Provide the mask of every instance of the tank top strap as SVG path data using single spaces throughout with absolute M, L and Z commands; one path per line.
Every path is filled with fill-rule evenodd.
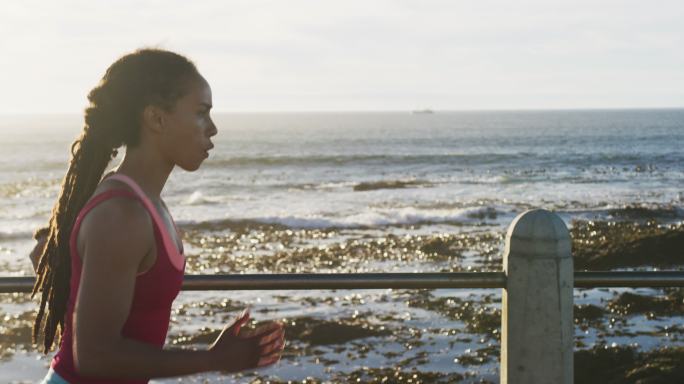
M 183 270 L 185 261 L 183 257 L 180 253 L 169 234 L 167 229 L 156 208 L 147 196 L 133 179 L 125 175 L 117 173 L 107 177 L 107 179 L 113 179 L 124 183 L 130 187 L 133 190 L 150 214 L 155 224 L 159 229 L 165 249 L 170 258 L 172 263 L 178 270 Z M 173 224 L 175 229 L 175 221 Z

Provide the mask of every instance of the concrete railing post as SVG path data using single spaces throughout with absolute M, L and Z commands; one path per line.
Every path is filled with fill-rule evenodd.
M 507 276 L 507 288 L 502 292 L 501 384 L 573 384 L 573 266 L 569 232 L 563 221 L 554 213 L 539 209 L 522 213 L 513 221 L 507 233 L 504 257 L 504 270 Z

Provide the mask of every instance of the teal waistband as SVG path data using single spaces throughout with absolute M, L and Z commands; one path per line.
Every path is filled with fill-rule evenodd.
M 51 368 L 50 368 L 47 374 L 43 380 L 40 384 L 70 384 L 64 379 L 56 372 Z

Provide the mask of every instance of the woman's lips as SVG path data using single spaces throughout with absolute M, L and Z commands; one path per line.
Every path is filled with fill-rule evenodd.
M 204 149 L 205 155 L 205 157 L 208 157 L 209 155 L 209 151 L 214 148 L 214 146 L 212 143 L 210 146 Z

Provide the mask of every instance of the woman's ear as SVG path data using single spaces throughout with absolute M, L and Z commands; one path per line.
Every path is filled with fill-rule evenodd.
M 155 133 L 162 133 L 164 125 L 164 119 L 165 117 L 162 109 L 156 106 L 149 105 L 143 110 L 142 117 L 143 121 L 142 127 L 145 129 L 149 129 Z

